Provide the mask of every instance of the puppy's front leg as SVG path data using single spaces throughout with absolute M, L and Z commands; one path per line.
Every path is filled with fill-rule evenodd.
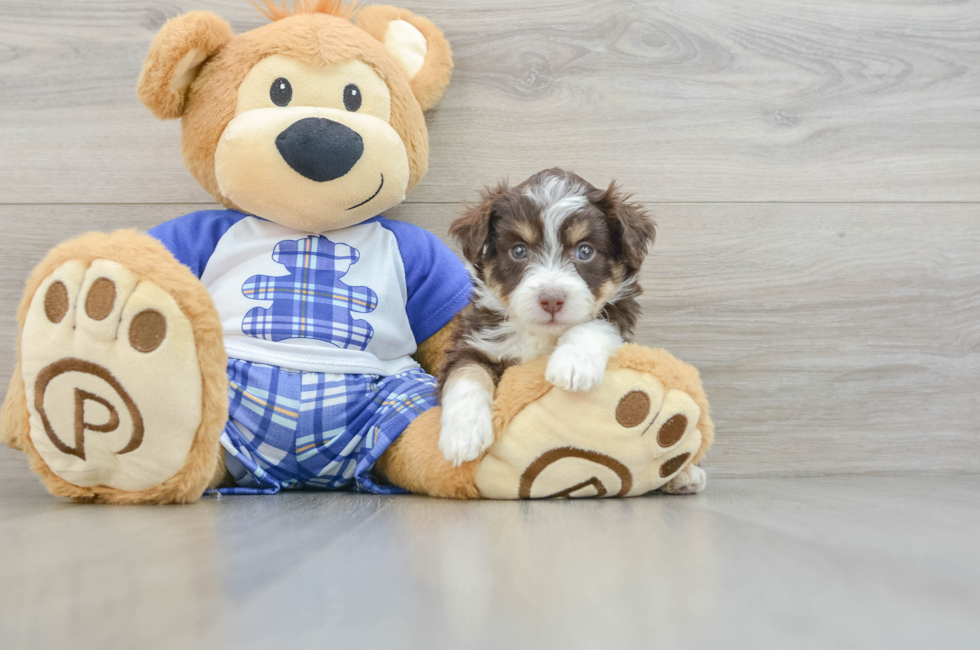
M 560 337 L 556 348 L 550 358 L 546 371 L 546 379 L 556 387 L 574 391 L 586 391 L 602 383 L 608 359 L 623 345 L 623 340 L 616 329 L 609 321 L 595 320 L 571 328 Z
M 660 488 L 661 493 L 686 495 L 687 494 L 695 494 L 701 492 L 706 485 L 707 480 L 705 471 L 696 465 L 690 465 L 675 476 L 666 484 Z
M 444 456 L 456 466 L 476 458 L 494 442 L 492 406 L 494 390 L 494 381 L 489 371 L 482 365 L 471 363 L 453 368 L 446 377 L 441 394 L 442 409 L 439 448 Z

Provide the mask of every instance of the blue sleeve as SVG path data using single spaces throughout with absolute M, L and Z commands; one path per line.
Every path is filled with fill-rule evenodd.
M 435 235 L 417 226 L 381 218 L 379 223 L 394 234 L 404 264 L 408 298 L 406 309 L 409 321 L 417 343 L 421 343 L 440 330 L 460 311 L 469 303 L 472 286 L 470 275 L 458 257 Z
M 196 277 L 200 278 L 221 237 L 235 224 L 248 215 L 229 210 L 207 210 L 192 213 L 166 222 L 149 230 L 148 234 L 163 243 L 179 262 L 189 267 Z

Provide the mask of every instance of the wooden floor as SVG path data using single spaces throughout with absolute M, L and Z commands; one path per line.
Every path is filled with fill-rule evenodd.
M 457 67 L 444 101 L 429 116 L 431 172 L 394 216 L 445 235 L 449 222 L 484 183 L 560 164 L 601 185 L 615 178 L 651 208 L 661 227 L 646 267 L 640 343 L 665 347 L 701 369 L 718 427 L 707 493 L 691 499 L 644 498 L 620 503 L 478 504 L 306 494 L 272 498 L 210 500 L 189 508 L 141 509 L 80 508 L 46 497 L 15 452 L 0 451 L 0 647 L 103 647 L 282 646 L 297 641 L 465 647 L 651 647 L 653 641 L 707 647 L 980 647 L 977 544 L 980 461 L 980 0 L 407 0 L 401 4 L 441 25 L 453 45 Z M 28 271 L 54 243 L 85 231 L 150 226 L 212 204 L 179 159 L 179 123 L 156 122 L 135 98 L 136 79 L 149 42 L 165 20 L 191 8 L 216 10 L 241 32 L 264 22 L 247 0 L 0 0 L 0 270 L 0 385 L 6 385 L 13 363 L 16 306 Z
M 0 648 L 141 648 L 146 649 L 352 647 L 377 648 L 819 648 L 977 648 L 980 643 L 980 498 L 980 475 L 719 479 L 698 497 L 650 496 L 618 501 L 460 503 L 422 498 L 309 493 L 209 499 L 188 507 L 137 508 L 77 506 L 53 500 L 6 451 L 1 453 L 0 548 Z

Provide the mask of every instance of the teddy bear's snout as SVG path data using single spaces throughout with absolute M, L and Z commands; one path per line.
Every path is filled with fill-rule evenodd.
M 360 159 L 364 150 L 363 140 L 356 131 L 338 122 L 324 118 L 309 117 L 297 121 L 280 133 L 276 140 L 276 146 L 282 157 L 293 170 L 305 177 L 317 182 L 330 181 L 346 175 Z

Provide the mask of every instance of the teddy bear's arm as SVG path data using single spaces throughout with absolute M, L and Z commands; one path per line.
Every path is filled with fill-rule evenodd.
M 446 352 L 452 342 L 454 334 L 459 325 L 459 316 L 457 315 L 446 325 L 420 344 L 413 357 L 422 367 L 424 371 L 438 378 L 445 364 Z

